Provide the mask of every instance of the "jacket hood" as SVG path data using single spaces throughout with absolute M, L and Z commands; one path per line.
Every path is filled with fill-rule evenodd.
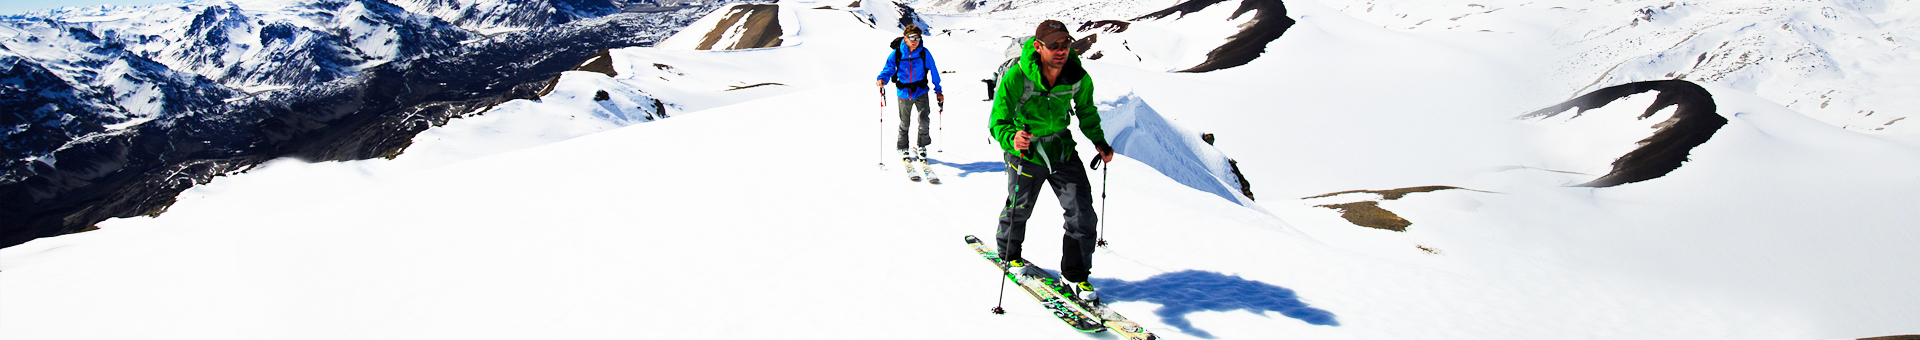
M 1040 71 L 1040 57 L 1034 43 L 1037 38 L 1027 37 L 1021 44 L 1022 54 L 1018 63 L 1019 68 L 1035 71 L 1026 73 L 1028 80 L 1036 84 L 1043 84 L 1043 75 Z M 1067 60 L 1060 75 L 1060 83 L 1054 85 L 1068 84 L 1076 82 L 1086 74 L 1081 62 L 1079 51 L 1070 50 L 1067 56 Z

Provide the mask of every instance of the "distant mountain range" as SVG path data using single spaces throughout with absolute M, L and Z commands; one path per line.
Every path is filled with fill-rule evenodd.
M 456 115 L 475 113 L 505 100 L 524 97 L 558 74 L 606 48 L 649 45 L 665 38 L 725 1 L 676 11 L 621 15 L 618 4 L 605 0 L 500 1 L 496 0 L 278 0 L 237 2 L 194 1 L 146 6 L 68 8 L 0 17 L 0 203 L 0 247 L 78 230 L 103 219 L 155 212 L 169 204 L 174 193 L 223 173 L 240 170 L 273 158 L 292 156 L 315 160 L 363 159 L 394 154 L 416 133 Z

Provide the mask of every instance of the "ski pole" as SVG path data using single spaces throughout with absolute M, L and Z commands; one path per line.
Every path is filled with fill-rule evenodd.
M 885 143 L 886 145 L 886 126 L 884 120 L 886 113 L 885 109 L 886 103 L 885 86 L 883 85 L 878 87 L 878 93 L 880 97 L 880 105 L 883 109 L 878 120 L 880 125 L 879 132 L 879 143 L 882 148 L 883 159 L 876 164 L 880 171 L 886 171 L 886 164 L 885 160 L 886 150 Z
M 940 146 L 938 147 L 936 152 L 944 153 L 944 101 L 939 101 L 939 111 L 938 115 L 939 117 L 938 121 L 940 140 Z
M 1105 239 L 1106 234 L 1103 230 L 1108 217 L 1105 211 L 1107 196 L 1108 170 L 1112 165 L 1107 163 L 1107 167 L 1101 168 L 1102 174 L 1101 209 L 1099 216 L 1100 222 L 1100 226 L 1099 237 L 1096 243 L 1097 247 L 1104 247 L 1109 244 Z M 1098 164 L 1099 159 L 1096 159 L 1096 164 Z
M 1108 244 L 1104 237 L 1105 236 L 1104 227 L 1106 221 L 1105 206 L 1107 198 L 1106 192 L 1107 186 L 1107 169 L 1112 165 L 1108 163 L 1106 168 L 1101 167 L 1103 160 L 1103 155 L 1097 155 L 1090 163 L 1091 168 L 1102 171 L 1101 208 L 1099 214 L 1099 218 L 1100 228 L 1096 245 L 1102 247 Z
M 990 310 L 993 314 L 1000 315 L 1005 314 L 1004 308 L 1002 308 L 1004 300 L 1004 294 L 1005 290 L 1004 287 L 1007 280 L 1001 280 L 1000 285 L 999 296 L 997 299 L 996 306 Z

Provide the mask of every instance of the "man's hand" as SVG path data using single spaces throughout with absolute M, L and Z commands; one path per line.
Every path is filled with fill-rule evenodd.
M 1014 145 L 1016 150 L 1026 150 L 1030 148 L 1031 140 L 1033 136 L 1032 134 L 1026 131 L 1017 131 L 1014 140 Z
M 885 83 L 885 80 L 876 80 L 876 86 L 880 86 L 884 87 Z
M 1102 163 L 1110 164 L 1114 154 L 1113 150 L 1109 147 L 1104 148 L 1097 148 L 1101 158 Z
M 942 93 L 936 93 L 936 97 L 937 103 L 938 103 L 943 106 L 944 104 L 944 94 Z

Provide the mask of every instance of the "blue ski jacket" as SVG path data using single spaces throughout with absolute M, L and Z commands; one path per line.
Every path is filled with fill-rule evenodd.
M 940 73 L 930 51 L 923 45 L 913 51 L 903 51 L 907 48 L 904 43 L 898 48 L 893 50 L 883 65 L 883 69 L 876 79 L 894 82 L 897 89 L 896 94 L 899 98 L 912 99 L 924 96 L 929 92 L 928 83 L 930 79 L 932 93 L 942 93 Z

